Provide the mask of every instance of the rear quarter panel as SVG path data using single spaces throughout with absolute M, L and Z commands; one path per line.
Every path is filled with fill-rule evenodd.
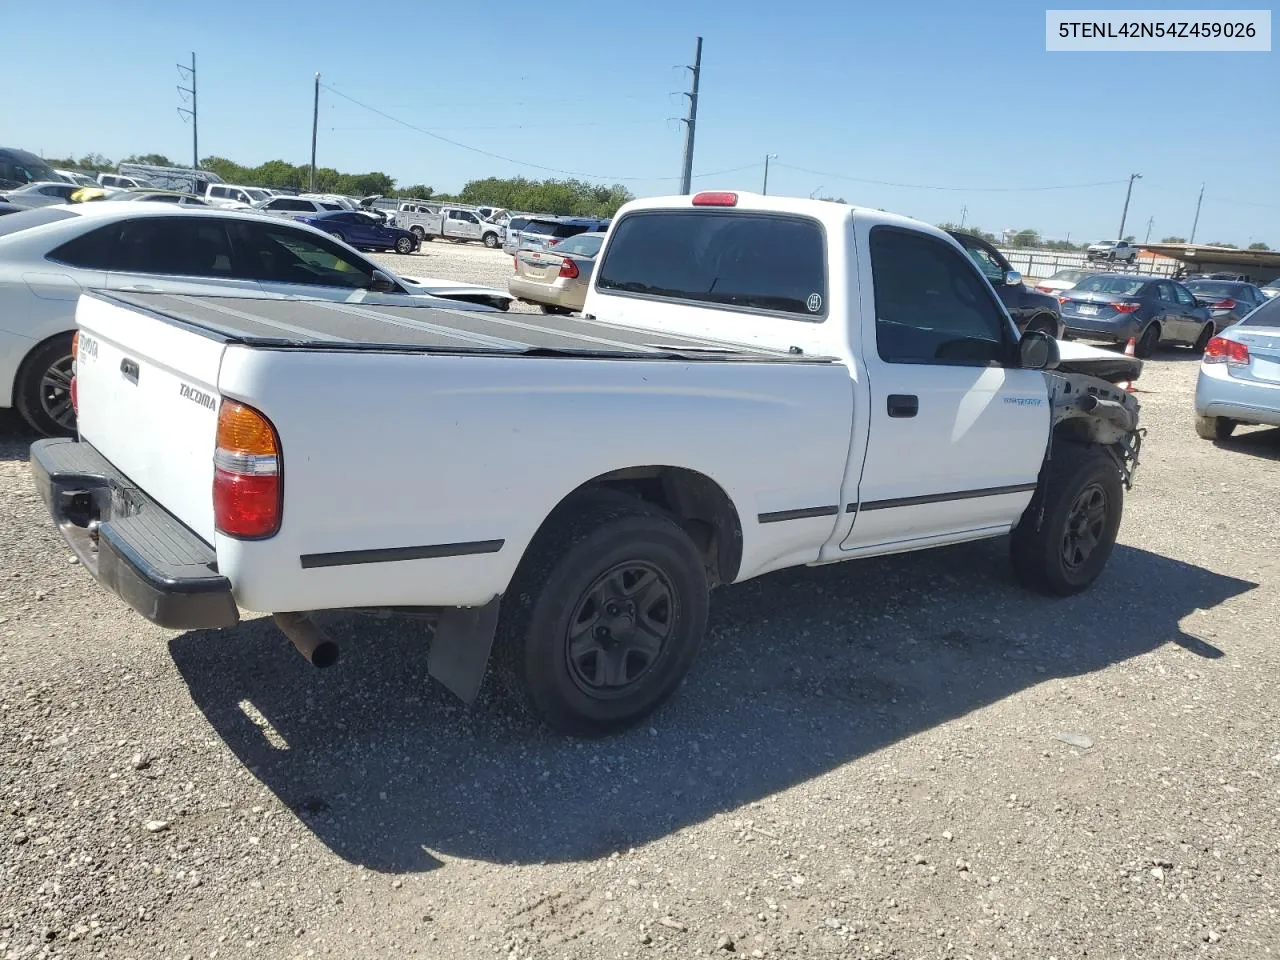
M 847 368 L 837 363 L 740 363 L 264 351 L 232 346 L 226 351 L 218 391 L 264 411 L 279 432 L 283 458 L 284 504 L 282 530 L 270 540 L 246 542 L 217 537 L 219 568 L 231 579 L 242 607 L 268 612 L 373 605 L 479 606 L 503 591 L 540 523 L 566 495 L 594 477 L 633 466 L 673 465 L 701 472 L 721 486 L 739 512 L 744 535 L 740 580 L 786 565 L 814 561 L 837 520 L 830 516 L 759 525 L 757 514 L 837 503 L 848 450 L 853 395 Z M 300 557 L 311 554 L 493 541 L 504 542 L 496 553 L 303 569 Z

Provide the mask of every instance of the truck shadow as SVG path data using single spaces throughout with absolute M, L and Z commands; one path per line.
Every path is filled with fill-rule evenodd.
M 0 409 L 0 461 L 24 461 L 28 459 L 30 446 L 39 436 L 22 421 L 15 409 Z
M 554 737 L 502 702 L 491 676 L 480 704 L 467 709 L 425 675 L 426 628 L 414 621 L 338 616 L 331 626 L 345 658 L 328 671 L 314 671 L 263 618 L 224 632 L 194 631 L 171 640 L 171 653 L 198 707 L 240 760 L 339 856 L 379 872 L 431 870 L 443 856 L 525 863 L 590 859 L 635 846 L 761 798 L 1053 678 L 1087 674 L 1174 643 L 1204 659 L 1224 653 L 1180 628 L 1181 620 L 1257 586 L 1138 549 L 1118 546 L 1103 580 L 1084 596 L 1055 602 L 1027 594 L 1011 584 L 1002 541 L 820 568 L 789 571 L 718 592 L 710 638 L 683 690 L 650 723 L 614 739 L 583 742 Z M 1055 720 L 1028 717 L 1029 730 Z

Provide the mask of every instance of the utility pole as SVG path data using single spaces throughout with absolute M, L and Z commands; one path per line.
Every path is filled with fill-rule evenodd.
M 703 37 L 696 37 L 695 64 L 691 67 L 687 67 L 692 73 L 691 91 L 685 94 L 689 99 L 688 117 L 684 119 L 686 130 L 681 183 L 681 194 L 691 193 L 691 185 L 700 74 Z
M 1153 216 L 1148 219 L 1146 236 L 1144 242 L 1145 243 L 1149 243 L 1153 225 L 1154 223 L 1154 218 Z
M 190 68 L 180 63 L 176 65 L 179 71 L 180 79 L 190 78 L 190 87 L 185 87 L 179 84 L 177 88 L 181 99 L 186 102 L 189 95 L 190 109 L 178 106 L 179 115 L 190 120 L 193 133 L 193 152 L 192 169 L 199 169 L 198 132 L 197 97 L 196 64 L 196 54 L 192 51 Z
M 1195 235 L 1198 223 L 1204 191 L 1204 183 L 1202 183 L 1197 203 L 1194 221 L 1189 240 L 1189 243 L 1194 243 Z
M 777 159 L 777 154 L 765 154 L 762 194 L 767 195 L 769 168 L 769 163 L 771 159 Z
M 1123 241 L 1124 237 L 1124 230 L 1133 184 L 1136 179 L 1142 178 L 1142 174 L 1138 173 L 1132 173 L 1129 177 L 1128 186 L 1120 226 L 1120 231 L 1117 237 L 1117 241 Z
M 960 224 L 960 229 L 963 230 L 966 221 L 967 215 L 967 205 L 962 205 L 962 214 Z
M 309 181 L 309 192 L 316 192 L 316 154 L 318 123 L 318 103 L 320 87 L 320 75 L 318 71 L 315 75 L 315 82 L 313 106 L 313 125 L 311 145 L 311 157 Z

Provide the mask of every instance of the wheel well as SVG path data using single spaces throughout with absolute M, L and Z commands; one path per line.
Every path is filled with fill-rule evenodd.
M 684 468 L 661 465 L 650 465 L 617 470 L 594 478 L 578 487 L 557 505 L 555 513 L 574 499 L 601 489 L 622 493 L 658 507 L 672 515 L 692 538 L 704 557 L 710 582 L 713 586 L 731 582 L 737 577 L 742 557 L 742 527 L 737 509 L 721 486 L 703 474 Z

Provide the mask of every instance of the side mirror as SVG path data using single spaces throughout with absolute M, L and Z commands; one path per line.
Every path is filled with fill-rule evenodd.
M 1019 366 L 1023 369 L 1050 370 L 1057 368 L 1060 362 L 1060 354 L 1057 340 L 1041 331 L 1036 330 L 1023 332 L 1019 344 Z
M 1022 276 L 1017 270 L 1009 270 L 1004 276 L 1004 283 L 1007 285 L 1014 286 L 1022 283 Z
M 382 293 L 389 293 L 394 292 L 399 288 L 394 280 L 387 274 L 379 270 L 375 270 L 372 275 L 371 281 L 368 288 L 371 292 Z

